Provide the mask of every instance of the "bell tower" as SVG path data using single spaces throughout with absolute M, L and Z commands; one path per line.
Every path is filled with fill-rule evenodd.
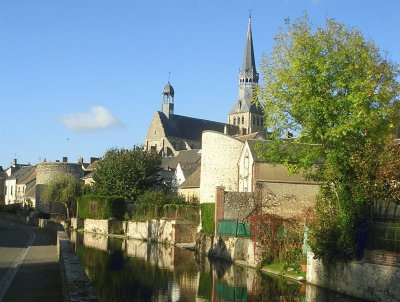
M 246 40 L 242 67 L 239 73 L 239 82 L 238 84 L 239 88 L 238 99 L 228 115 L 228 124 L 235 125 L 239 127 L 240 134 L 247 134 L 255 132 L 264 132 L 264 119 L 262 110 L 256 103 L 254 97 L 254 91 L 259 79 L 259 75 L 256 69 L 253 44 L 251 22 L 251 16 L 249 16 Z
M 162 111 L 169 119 L 170 115 L 174 114 L 174 90 L 172 86 L 169 81 L 168 82 L 165 86 L 162 93 Z

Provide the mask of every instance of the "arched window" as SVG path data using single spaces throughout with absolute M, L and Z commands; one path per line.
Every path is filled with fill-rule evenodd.
M 242 124 L 244 124 L 244 116 L 242 116 Z
M 236 125 L 236 117 L 233 117 L 233 125 Z

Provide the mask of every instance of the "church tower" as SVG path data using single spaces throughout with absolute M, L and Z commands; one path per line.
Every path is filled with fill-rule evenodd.
M 168 82 L 165 86 L 162 93 L 163 97 L 162 102 L 162 111 L 169 119 L 170 115 L 174 114 L 174 89 L 173 89 L 168 80 Z
M 263 113 L 260 107 L 257 106 L 254 101 L 254 90 L 256 85 L 258 84 L 259 76 L 256 69 L 254 54 L 251 24 L 251 16 L 249 16 L 247 34 L 242 67 L 239 73 L 239 97 L 232 109 L 228 115 L 228 124 L 235 125 L 239 127 L 240 134 L 247 134 L 259 131 L 259 132 L 264 133 L 264 120 Z

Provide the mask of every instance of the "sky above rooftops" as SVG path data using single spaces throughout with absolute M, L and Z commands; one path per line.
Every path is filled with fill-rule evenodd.
M 278 0 L 240 1 L 236 0 L 142 1 L 20 0 L 12 1 L 0 0 L 0 97 L 2 125 L 0 152 L 0 163 L 5 169 L 15 157 L 19 162 L 35 164 L 44 160 L 55 161 L 67 156 L 72 163 L 82 156 L 88 162 L 90 156 L 101 157 L 110 147 L 129 148 L 143 143 L 154 112 L 161 109 L 162 89 L 169 79 L 175 91 L 175 113 L 204 119 L 226 122 L 228 113 L 238 97 L 238 73 L 242 63 L 249 11 L 251 9 L 253 38 L 257 67 L 264 53 L 269 53 L 274 45 L 273 37 L 284 24 L 284 18 L 296 19 L 306 11 L 314 25 L 323 25 L 327 17 L 359 29 L 367 39 L 372 39 L 391 60 L 400 63 L 399 15 L 400 1 L 358 0 Z

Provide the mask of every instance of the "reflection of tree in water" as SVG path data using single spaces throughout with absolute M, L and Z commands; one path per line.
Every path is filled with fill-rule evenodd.
M 155 297 L 161 295 L 167 297 L 168 293 L 168 280 L 173 279 L 173 273 L 166 270 L 162 270 L 156 267 L 149 266 L 144 259 L 126 257 L 122 251 L 115 250 L 109 254 L 102 251 L 80 246 L 77 251 L 77 253 L 88 273 L 91 281 L 96 291 L 100 301 L 150 301 Z
M 258 283 L 254 288 L 252 296 L 256 297 L 254 301 L 268 301 L 291 302 L 299 302 L 304 300 L 304 294 L 300 293 L 301 284 L 291 282 L 283 278 L 279 277 L 273 277 L 261 274 L 259 274 L 259 278 L 257 278 Z

